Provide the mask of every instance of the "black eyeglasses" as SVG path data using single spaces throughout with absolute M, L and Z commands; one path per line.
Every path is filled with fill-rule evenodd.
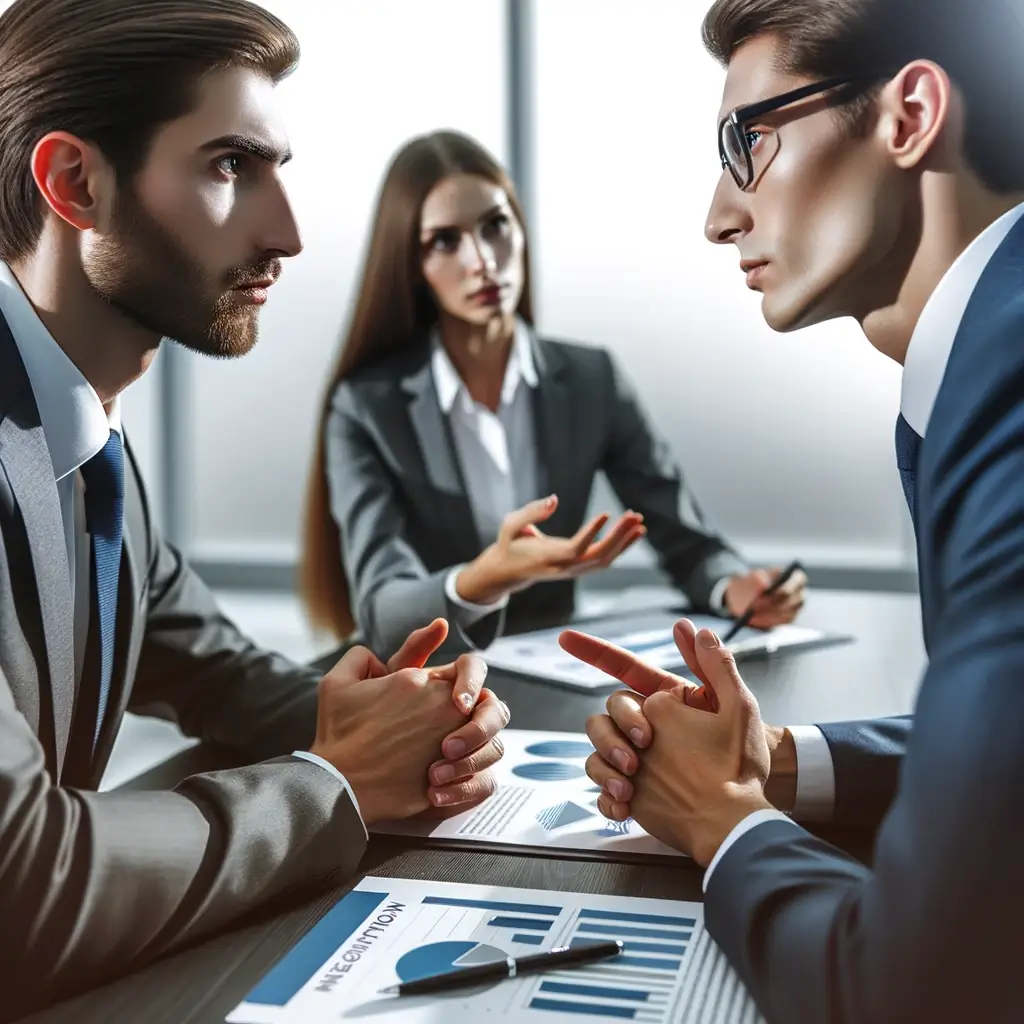
M 852 77 L 842 76 L 807 85 L 760 102 L 736 108 L 719 124 L 719 154 L 723 168 L 728 168 L 738 187 L 744 192 L 750 187 L 777 152 L 778 144 L 778 133 L 771 133 L 770 137 L 774 142 L 763 145 L 755 152 L 755 147 L 763 133 L 748 130 L 746 126 L 765 115 L 802 100 L 842 86 L 850 87 L 842 93 L 842 101 L 846 102 L 886 76 L 882 75 Z M 755 135 L 759 138 L 751 142 L 751 135 Z

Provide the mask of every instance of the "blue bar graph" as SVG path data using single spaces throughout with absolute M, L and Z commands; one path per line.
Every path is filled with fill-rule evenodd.
M 552 981 L 544 981 L 540 987 L 540 991 L 560 994 L 643 1002 L 647 1000 L 650 994 L 644 991 L 633 989 L 610 988 L 600 986 Z
M 546 932 L 551 928 L 552 920 L 538 920 L 530 918 L 510 917 L 503 917 L 499 916 L 491 919 L 486 923 L 490 926 L 499 928 L 520 929 L 527 931 L 535 931 Z
M 540 997 L 534 997 L 529 1004 L 530 1009 L 545 1010 L 566 1014 L 572 1013 L 595 1016 L 615 1017 L 625 1019 L 634 1019 L 636 1012 L 634 1008 L 611 1004 L 607 1005 L 597 1004 L 580 1003 Z
M 693 933 L 689 931 L 676 931 L 626 927 L 619 927 L 612 925 L 606 925 L 581 922 L 576 930 L 580 933 L 596 933 L 624 939 L 629 938 L 648 938 L 681 941 L 688 941 Z
M 615 964 L 624 967 L 636 967 L 649 968 L 677 972 L 681 966 L 682 960 L 658 959 L 621 955 L 615 958 Z
M 578 915 L 582 919 L 613 921 L 638 924 L 654 924 L 684 928 L 695 928 L 696 920 L 692 918 L 667 917 L 655 915 L 640 914 L 583 909 Z
M 522 904 L 515 904 L 504 902 L 452 898 L 428 896 L 423 899 L 423 904 L 428 905 L 469 908 L 497 911 L 542 915 L 557 917 L 562 911 L 562 907 Z
M 672 945 L 648 942 L 640 942 L 626 941 L 624 944 L 624 952 L 629 953 L 656 953 L 666 955 L 672 955 L 681 956 L 685 954 L 687 947 L 684 945 Z
M 517 943 L 529 945 L 542 945 L 545 936 L 533 934 L 524 934 L 520 933 L 512 936 L 512 941 Z

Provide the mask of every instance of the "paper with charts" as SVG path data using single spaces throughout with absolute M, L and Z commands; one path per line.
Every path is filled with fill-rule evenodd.
M 497 793 L 478 807 L 441 822 L 396 822 L 376 824 L 372 830 L 389 834 L 412 835 L 456 844 L 546 848 L 609 855 L 683 857 L 678 852 L 650 836 L 632 818 L 620 823 L 606 819 L 596 807 L 600 789 L 585 775 L 585 760 L 595 750 L 585 734 L 507 729 L 501 735 L 506 753 L 494 770 L 498 784 Z
M 500 638 L 481 654 L 491 667 L 581 691 L 589 691 L 621 685 L 601 671 L 566 654 L 557 643 L 562 627 Z M 578 629 L 607 640 L 631 652 L 656 667 L 672 671 L 686 671 L 683 659 L 673 639 L 673 626 L 681 615 L 677 610 L 650 610 L 580 622 Z M 845 640 L 807 627 L 787 625 L 766 631 L 744 627 L 728 645 L 738 659 Z M 730 626 L 731 621 L 711 616 L 685 613 L 700 628 L 709 627 L 723 634 Z
M 755 1024 L 761 1020 L 744 986 L 704 930 L 702 904 L 411 880 L 367 877 L 348 893 L 259 983 L 227 1018 L 229 1024 L 315 1024 L 345 1020 L 459 1024 L 476 1024 L 485 1019 L 511 1022 L 634 1021 L 644 1024 L 711 1024 Z M 383 996 L 381 988 L 460 967 L 602 939 L 620 939 L 625 949 L 615 960 L 421 997 Z

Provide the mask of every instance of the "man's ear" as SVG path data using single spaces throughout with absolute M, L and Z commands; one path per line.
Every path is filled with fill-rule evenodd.
M 906 65 L 883 89 L 880 98 L 881 110 L 879 129 L 892 159 L 899 168 L 906 170 L 921 166 L 937 149 L 943 136 L 954 124 L 958 107 L 951 81 L 943 68 L 931 61 L 915 60 Z
M 31 157 L 31 172 L 37 188 L 51 211 L 68 224 L 81 231 L 96 227 L 112 195 L 113 172 L 96 147 L 69 133 L 63 132 L 50 132 L 36 144 Z

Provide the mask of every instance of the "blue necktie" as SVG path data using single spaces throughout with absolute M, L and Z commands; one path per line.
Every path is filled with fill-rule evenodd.
M 897 464 L 906 500 L 912 519 L 915 515 L 916 474 L 921 438 L 900 413 L 896 423 L 895 434 L 895 443 Z
M 93 607 L 98 620 L 95 633 L 100 645 L 99 658 L 93 657 L 91 664 L 99 663 L 100 671 L 96 728 L 94 742 L 98 739 L 109 696 L 114 658 L 118 584 L 122 545 L 124 494 L 124 458 L 120 435 L 112 430 L 104 448 L 86 463 L 81 470 L 85 484 L 85 501 L 87 528 L 91 536 L 94 595 Z

